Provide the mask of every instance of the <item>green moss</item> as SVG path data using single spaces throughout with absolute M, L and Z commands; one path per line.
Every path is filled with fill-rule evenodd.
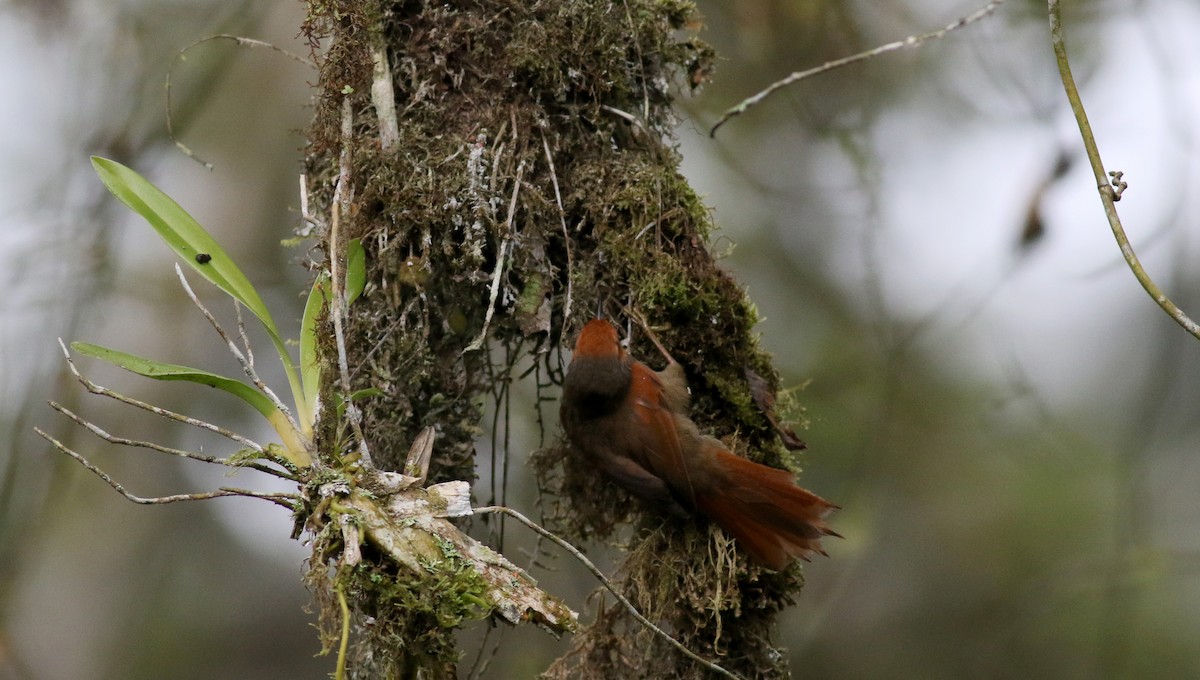
M 340 640 L 341 618 L 334 592 L 345 593 L 361 625 L 356 627 L 354 638 L 360 672 L 375 677 L 401 677 L 407 667 L 421 667 L 431 671 L 452 669 L 458 657 L 450 632 L 468 622 L 486 618 L 494 609 L 486 582 L 470 563 L 462 558 L 453 546 L 440 541 L 441 559 L 422 560 L 422 573 L 415 573 L 384 559 L 367 545 L 362 546 L 363 560 L 353 567 L 343 567 L 335 573 L 324 564 L 337 563 L 342 547 L 340 543 L 341 530 L 331 521 L 314 539 L 314 554 L 326 556 L 310 570 L 307 580 L 320 607 L 319 626 L 325 651 L 333 650 Z
M 310 3 L 309 36 L 329 47 L 323 58 L 306 167 L 312 204 L 327 215 L 340 166 L 342 92 L 348 92 L 354 115 L 351 185 L 355 208 L 341 221 L 342 238 L 361 238 L 367 257 L 368 293 L 355 304 L 345 332 L 354 391 L 371 389 L 378 395 L 364 402 L 364 428 L 377 464 L 395 471 L 422 427 L 438 427 L 430 480 L 474 479 L 480 416 L 498 381 L 507 379 L 508 363 L 492 365 L 487 351 L 463 351 L 486 327 L 488 346 L 507 359 L 533 344 L 546 359 L 537 390 L 553 392 L 560 373 L 551 358 L 602 302 L 612 314 L 628 303 L 662 330 L 661 337 L 686 370 L 694 392 L 695 419 L 707 433 L 735 437 L 752 458 L 778 462 L 782 448 L 749 394 L 744 371 L 754 369 L 774 390 L 779 380 L 751 331 L 758 316 L 735 281 L 716 266 L 706 246 L 713 227 L 709 211 L 681 175 L 672 139 L 674 91 L 702 84 L 714 62 L 712 49 L 680 30 L 697 23 L 693 4 L 677 0 L 634 0 L 628 3 L 488 1 L 456 4 L 325 0 Z M 626 565 L 653 611 L 695 649 L 735 649 L 743 669 L 784 668 L 769 646 L 768 620 L 798 583 L 794 576 L 766 577 L 726 547 L 712 550 L 716 563 L 681 560 L 675 568 L 654 570 L 649 554 L 635 553 Z M 445 669 L 452 663 L 453 640 L 444 629 L 484 613 L 471 580 L 455 570 L 452 553 L 433 579 L 410 583 L 365 556 L 363 565 L 345 578 L 361 614 L 386 619 L 371 638 L 376 656 L 422 643 Z M 555 446 L 537 455 L 541 482 L 561 499 L 561 524 L 575 536 L 610 536 L 641 507 Z M 393 75 L 400 138 L 396 153 L 382 151 L 371 96 L 371 44 L 386 44 Z M 666 555 L 682 556 L 713 545 L 707 526 L 667 523 L 649 513 Z M 599 625 L 581 639 L 597 650 L 609 646 L 624 655 L 647 640 L 640 629 L 614 638 L 627 619 L 613 610 L 611 630 Z M 663 676 L 679 677 L 676 654 L 665 649 L 647 661 Z M 337 450 L 339 429 L 327 425 L 318 430 L 321 450 Z M 649 360 L 658 354 L 638 335 L 632 351 Z M 549 311 L 550 334 L 540 319 Z
M 372 654 L 367 665 L 374 677 L 401 677 L 407 667 L 416 666 L 434 670 L 453 667 L 459 656 L 451 639 L 444 634 L 461 626 L 465 622 L 486 617 L 493 607 L 484 598 L 486 590 L 478 574 L 455 557 L 428 564 L 429 574 L 417 578 L 404 574 L 398 574 L 385 567 L 364 562 L 340 577 L 340 583 L 360 614 L 371 622 L 354 644 L 361 650 L 394 650 L 388 655 Z
M 377 624 L 389 630 L 384 635 L 397 635 L 412 640 L 420 638 L 422 634 L 408 635 L 397 631 L 413 628 L 407 619 L 415 617 L 426 623 L 431 621 L 441 628 L 457 628 L 465 621 L 483 619 L 490 613 L 492 606 L 486 599 L 486 585 L 478 573 L 451 550 L 447 552 L 445 559 L 426 563 L 427 574 L 417 577 L 397 573 L 380 565 L 361 564 L 352 569 L 344 581 L 347 591 L 358 595 L 356 602 L 368 604 L 363 611 L 374 618 Z

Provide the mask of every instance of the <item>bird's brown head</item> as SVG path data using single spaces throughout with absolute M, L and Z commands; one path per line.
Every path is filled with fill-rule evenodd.
M 608 320 L 594 319 L 586 324 L 577 338 L 573 356 L 564 381 L 563 409 L 584 414 L 608 413 L 619 407 L 630 387 L 631 379 L 631 360 L 621 347 L 616 329 Z
M 587 323 L 578 336 L 574 351 L 575 356 L 588 357 L 621 359 L 625 353 L 621 347 L 617 330 L 609 321 L 597 318 Z

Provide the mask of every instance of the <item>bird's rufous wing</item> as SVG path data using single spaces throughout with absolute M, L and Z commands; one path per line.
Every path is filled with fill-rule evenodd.
M 632 365 L 630 394 L 633 405 L 633 411 L 641 432 L 647 467 L 656 475 L 664 480 L 690 507 L 694 507 L 695 495 L 691 477 L 676 428 L 674 416 L 670 409 L 658 376 L 647 366 L 635 361 Z

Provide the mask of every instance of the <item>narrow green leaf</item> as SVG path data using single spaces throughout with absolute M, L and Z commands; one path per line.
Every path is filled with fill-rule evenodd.
M 383 396 L 385 393 L 380 389 L 376 387 L 372 387 L 356 391 L 351 394 L 349 400 L 352 402 L 371 397 Z
M 302 426 L 307 428 L 311 421 L 292 359 L 265 304 L 248 279 L 214 238 L 189 214 L 171 198 L 135 171 L 113 160 L 93 156 L 91 160 L 96 173 L 111 193 L 146 220 L 166 243 L 186 263 L 257 316 L 264 325 L 285 367 Z
M 71 342 L 71 349 L 83 355 L 103 360 L 136 374 L 159 380 L 178 380 L 202 384 L 217 388 L 236 396 L 252 406 L 266 417 L 277 411 L 274 404 L 264 395 L 251 386 L 238 380 L 229 378 L 198 369 L 160 362 L 124 352 L 89 343 Z
M 301 324 L 300 345 L 300 374 L 305 401 L 308 407 L 308 413 L 315 413 L 319 388 L 320 368 L 316 354 L 317 332 L 316 324 L 321 312 L 328 307 L 332 292 L 327 273 L 322 273 L 314 283 L 306 302 Z M 366 276 L 365 252 L 360 239 L 353 239 L 347 244 L 345 288 L 347 305 L 351 304 L 364 292 Z
M 215 285 L 240 302 L 260 319 L 273 335 L 279 334 L 265 304 L 247 278 L 219 244 L 197 221 L 171 198 L 135 171 L 115 161 L 93 156 L 92 164 L 100 179 L 115 196 L 146 220 L 181 259 Z
M 359 238 L 348 241 L 346 255 L 347 267 L 345 292 L 347 306 L 351 305 L 361 295 L 365 288 L 366 274 L 365 251 Z
M 300 465 L 311 465 L 311 459 L 299 436 L 287 421 L 286 416 L 273 404 L 271 400 L 252 386 L 240 381 L 191 367 L 160 362 L 117 350 L 89 343 L 75 341 L 70 344 L 71 349 L 79 354 L 103 360 L 133 373 L 158 380 L 191 382 L 216 388 L 240 398 L 263 415 L 281 437 L 288 452 L 288 458 Z
M 322 272 L 315 281 L 306 302 L 301 323 L 300 340 L 300 372 L 304 395 L 308 413 L 314 414 L 319 391 L 320 369 L 316 352 L 317 340 L 317 323 L 320 313 L 327 307 L 331 294 L 328 275 Z

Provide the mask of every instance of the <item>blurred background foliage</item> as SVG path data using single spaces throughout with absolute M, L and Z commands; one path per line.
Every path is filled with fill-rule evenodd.
M 762 340 L 807 409 L 803 485 L 845 506 L 834 521 L 846 538 L 806 569 L 808 585 L 779 628 L 796 678 L 1192 678 L 1200 664 L 1200 460 L 1196 454 L 1200 348 L 1151 303 L 1125 268 L 1105 224 L 1053 66 L 1043 3 L 1009 0 L 997 14 L 946 39 L 796 84 L 708 138 L 720 111 L 788 73 L 945 24 L 978 5 L 925 1 L 738 0 L 700 3 L 704 37 L 723 57 L 710 87 L 681 101 L 680 140 L 688 178 L 706 196 L 723 228 L 712 247 L 746 285 L 763 315 Z M 176 150 L 165 134 L 162 82 L 179 49 L 222 32 L 263 39 L 297 52 L 302 3 L 232 3 L 209 0 L 9 0 L 0 4 L 0 67 L 8 94 L 0 106 L 0 272 L 6 290 L 0 314 L 0 679 L 324 677 L 334 665 L 319 652 L 300 579 L 305 547 L 287 538 L 290 522 L 282 509 L 241 499 L 152 508 L 133 506 L 32 435 L 33 424 L 60 435 L 142 495 L 207 489 L 226 482 L 224 473 L 105 444 L 49 411 L 44 400 L 56 399 L 116 433 L 225 455 L 227 444 L 88 397 L 67 376 L 54 338 L 79 339 L 232 374 L 238 370 L 173 280 L 169 252 L 93 178 L 86 156 L 104 154 L 136 167 L 181 202 L 233 252 L 283 324 L 299 322 L 306 252 L 279 246 L 298 224 L 297 182 L 312 73 L 278 54 L 215 42 L 194 49 L 173 70 L 176 133 L 216 168 L 211 173 Z M 1067 3 L 1066 36 L 1105 161 L 1131 183 L 1119 207 L 1147 268 L 1186 311 L 1200 308 L 1196 218 L 1188 209 L 1197 184 L 1196 121 L 1200 121 L 1200 8 L 1188 0 Z M 488 417 L 480 451 L 507 461 L 507 503 L 534 514 L 538 500 L 522 458 L 557 431 L 555 403 L 541 405 L 548 431 L 539 431 L 535 398 L 517 372 L 495 432 Z M 463 634 L 464 672 L 490 678 L 530 678 L 566 647 L 534 629 L 508 630 L 481 624 Z M 237 405 L 203 390 L 156 384 L 89 362 L 83 368 L 101 384 L 268 439 Z M 594 581 L 570 559 L 541 556 L 534 575 L 578 609 L 587 609 Z M 535 541 L 510 524 L 502 547 L 521 562 Z M 499 491 L 488 469 L 476 489 L 482 503 Z M 233 313 L 211 289 L 205 299 L 228 320 Z M 588 547 L 605 568 L 613 564 L 604 546 Z M 244 471 L 237 484 L 269 488 Z

